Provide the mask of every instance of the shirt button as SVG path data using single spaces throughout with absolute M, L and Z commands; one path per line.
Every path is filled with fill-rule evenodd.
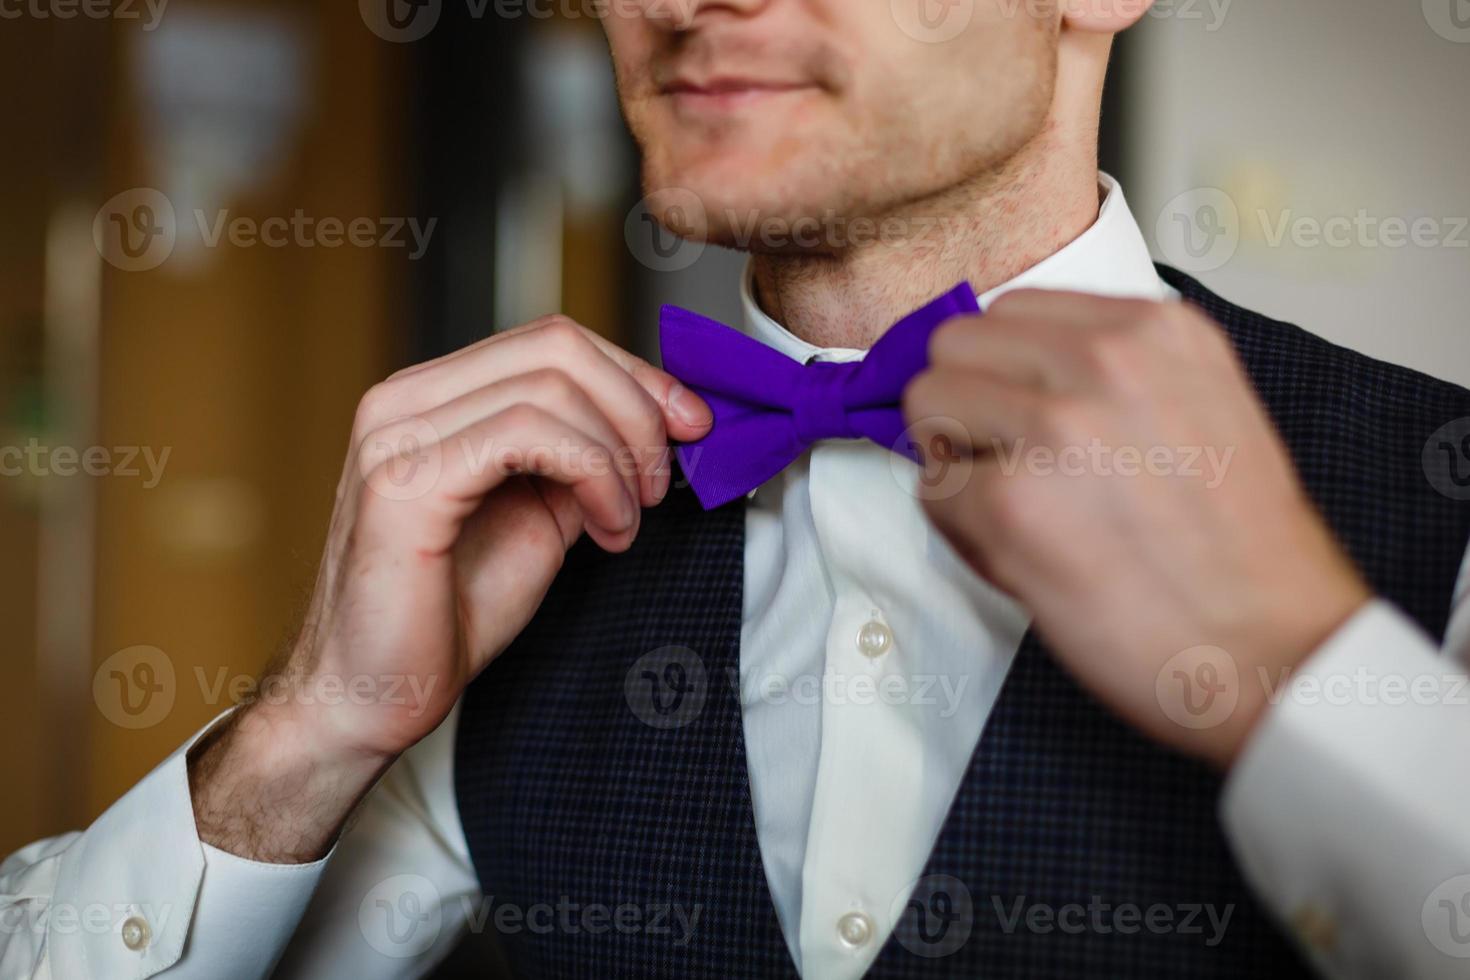
M 151 930 L 145 919 L 135 916 L 127 919 L 122 925 L 121 934 L 122 940 L 125 946 L 131 951 L 141 951 L 149 944 L 151 937 Z
M 862 625 L 857 634 L 857 649 L 864 656 L 870 659 L 876 659 L 884 655 L 891 648 L 893 636 L 889 627 L 877 619 L 877 613 L 875 609 L 874 617 Z
M 842 916 L 837 923 L 837 929 L 840 938 L 845 945 L 855 948 L 863 946 L 871 940 L 873 933 L 873 924 L 871 920 L 865 913 L 858 911 L 852 911 Z

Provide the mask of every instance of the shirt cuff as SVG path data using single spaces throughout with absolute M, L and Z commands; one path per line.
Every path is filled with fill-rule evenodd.
M 1246 878 L 1328 976 L 1441 975 L 1464 964 L 1470 949 L 1448 951 L 1437 941 L 1434 896 L 1470 870 L 1470 837 L 1462 818 L 1470 809 L 1470 783 L 1453 776 L 1454 762 L 1470 743 L 1470 715 L 1465 714 L 1466 678 L 1462 665 L 1441 656 L 1432 641 L 1409 619 L 1384 601 L 1374 601 L 1358 612 L 1277 690 L 1262 676 L 1271 705 L 1227 780 L 1221 803 L 1221 819 Z
M 53 977 L 100 977 L 141 980 L 173 967 L 170 978 L 224 980 L 267 976 L 293 934 L 329 858 L 307 865 L 275 866 L 248 861 L 202 843 L 197 834 L 188 779 L 187 751 L 226 715 L 219 716 L 121 798 L 61 854 L 57 881 L 48 912 L 47 954 Z

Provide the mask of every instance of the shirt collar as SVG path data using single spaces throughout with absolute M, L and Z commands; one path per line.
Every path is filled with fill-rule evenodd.
M 1116 180 L 1105 173 L 1098 174 L 1102 201 L 1096 222 L 1073 242 L 1018 276 L 978 297 L 982 309 L 1008 291 L 1024 288 L 1074 291 L 1106 296 L 1164 300 L 1169 288 L 1160 280 L 1141 231 Z M 861 360 L 866 352 L 858 349 L 817 347 L 797 337 L 762 311 L 755 298 L 752 267 L 748 261 L 742 279 L 743 332 L 803 364 L 815 359 L 838 362 Z

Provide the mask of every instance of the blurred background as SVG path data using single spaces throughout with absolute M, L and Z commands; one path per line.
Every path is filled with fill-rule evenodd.
M 0 642 L 3 652 L 0 857 L 30 840 L 84 825 L 230 701 L 291 635 L 314 575 L 357 397 L 390 371 L 556 309 L 648 355 L 659 303 L 671 301 L 734 319 L 740 256 L 661 238 L 639 207 L 635 156 L 621 125 L 593 0 L 363 0 L 358 4 L 312 0 L 28 0 L 0 5 L 0 201 Z M 1470 385 L 1470 124 L 1470 4 L 1463 0 L 1295 0 L 1291 3 L 1163 0 L 1120 48 L 1104 126 L 1103 164 L 1120 179 L 1158 258 L 1195 273 L 1227 297 L 1376 356 Z

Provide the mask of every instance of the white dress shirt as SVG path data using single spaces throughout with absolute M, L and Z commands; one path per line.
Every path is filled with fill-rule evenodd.
M 748 505 L 740 683 L 757 836 L 775 909 L 792 956 L 805 977 L 855 979 L 873 962 L 924 865 L 1029 622 L 1023 609 L 973 575 L 922 517 L 913 463 L 861 441 L 825 441 L 752 495 Z M 327 860 L 300 866 L 259 865 L 201 843 L 194 828 L 183 747 L 83 832 L 33 844 L 0 864 L 0 979 L 167 976 L 219 980 L 276 975 L 377 980 L 425 975 L 468 928 L 491 928 L 457 811 L 452 779 L 457 712 L 389 770 Z M 1386 604 L 1375 601 L 1305 662 L 1227 780 L 1221 815 L 1250 881 L 1331 977 L 1374 977 L 1391 964 L 1403 975 L 1463 975 L 1470 940 L 1439 919 L 1470 891 L 1470 842 L 1470 786 L 1452 762 L 1470 751 L 1470 711 L 1452 696 L 1464 664 L 1442 657 L 1411 622 Z M 1104 202 L 1097 223 L 1073 243 L 981 301 L 1020 286 L 1167 298 L 1120 188 L 1103 176 Z M 743 330 L 798 360 L 851 361 L 862 351 L 812 348 L 765 316 L 754 303 L 747 274 Z M 1334 697 L 1332 679 L 1368 677 L 1438 678 L 1443 696 L 1404 704 L 1380 685 L 1373 696 Z M 393 904 L 410 891 L 426 924 L 411 943 L 383 934 L 379 903 Z M 1447 648 L 1470 657 L 1470 606 L 1463 572 Z

